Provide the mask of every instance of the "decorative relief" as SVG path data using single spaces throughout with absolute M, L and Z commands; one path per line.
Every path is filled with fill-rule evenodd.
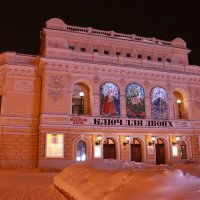
M 94 82 L 96 85 L 99 81 L 101 79 L 97 76 L 94 76 Z
M 58 99 L 62 97 L 63 96 L 64 80 L 62 76 L 54 75 L 52 75 L 51 77 L 50 75 L 49 91 L 49 96 L 51 96 L 55 102 L 59 100 Z
M 33 91 L 33 82 L 31 81 L 20 80 L 16 80 L 15 83 L 14 87 L 16 91 Z
M 194 101 L 196 106 L 200 109 L 200 88 L 196 88 L 195 91 L 195 97 Z
M 48 44 L 48 46 L 56 48 L 63 48 L 63 42 L 61 41 L 49 41 Z

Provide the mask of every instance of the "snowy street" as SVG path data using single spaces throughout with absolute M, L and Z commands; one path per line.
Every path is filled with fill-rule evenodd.
M 53 177 L 58 173 L 48 172 L 40 172 L 36 169 L 32 169 L 30 170 L 0 170 L 0 200 L 66 200 L 55 188 L 53 185 Z

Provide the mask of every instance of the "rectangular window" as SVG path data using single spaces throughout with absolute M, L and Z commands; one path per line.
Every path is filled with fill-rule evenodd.
M 178 156 L 178 147 L 174 145 L 172 147 L 172 155 L 174 156 Z
M 69 46 L 69 49 L 74 50 L 75 49 L 74 46 Z
M 131 57 L 131 54 L 130 53 L 126 53 L 126 57 Z
M 152 60 L 151 57 L 152 56 L 147 56 L 147 60 Z
M 98 52 L 98 49 L 93 49 L 93 52 Z
M 46 137 L 46 157 L 51 158 L 63 158 L 64 156 L 64 135 L 62 134 L 47 134 Z
M 109 51 L 108 50 L 104 50 L 104 54 L 109 55 Z
M 94 150 L 94 158 L 100 158 L 101 156 L 101 150 L 100 145 L 95 145 Z
M 166 59 L 167 62 L 171 62 L 171 59 L 169 58 Z
M 143 55 L 139 54 L 137 56 L 138 59 L 142 58 L 142 56 Z
M 80 51 L 85 52 L 86 50 L 86 48 L 80 48 Z
M 121 52 L 116 52 L 117 57 L 118 56 L 121 55 Z
M 158 57 L 158 60 L 159 62 L 162 61 L 162 57 Z

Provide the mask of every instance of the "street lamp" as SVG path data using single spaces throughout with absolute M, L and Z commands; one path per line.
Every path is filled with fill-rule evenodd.
M 80 114 L 84 114 L 84 101 L 83 96 L 84 98 L 84 92 L 80 92 L 79 95 L 81 98 L 81 105 Z
M 179 108 L 179 116 L 180 120 L 182 117 L 181 108 L 180 107 L 182 102 L 181 99 L 177 99 L 177 103 Z

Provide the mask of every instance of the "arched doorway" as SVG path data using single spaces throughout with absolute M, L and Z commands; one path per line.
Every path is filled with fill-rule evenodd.
M 141 148 L 141 144 L 139 140 L 135 138 L 132 140 L 131 147 L 131 161 L 142 162 L 142 157 Z
M 106 138 L 104 141 L 103 148 L 103 158 L 106 159 L 116 159 L 116 146 L 114 140 L 110 138 Z
M 77 151 L 76 160 L 79 161 L 85 161 L 86 159 L 86 145 L 85 141 L 81 140 L 77 143 Z
M 180 153 L 181 159 L 187 159 L 187 149 L 186 145 L 184 141 L 181 141 L 180 144 Z
M 160 139 L 157 139 L 156 148 L 156 163 L 157 165 L 161 164 L 165 164 L 165 146 L 164 142 Z

